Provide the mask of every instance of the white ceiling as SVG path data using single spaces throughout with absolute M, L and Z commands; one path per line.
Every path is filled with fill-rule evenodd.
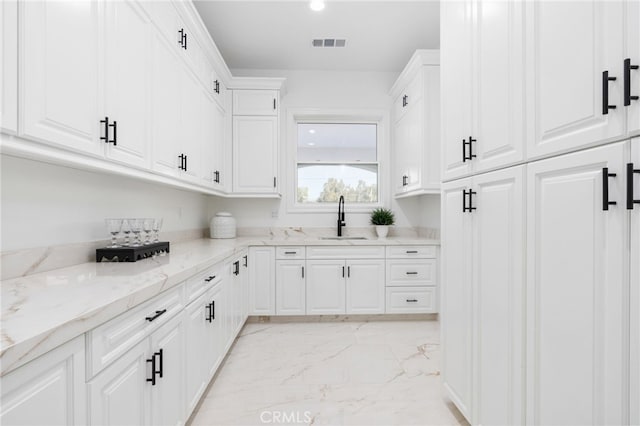
M 439 48 L 439 3 L 435 1 L 367 1 L 327 0 L 324 11 L 315 12 L 310 9 L 308 1 L 300 0 L 279 1 L 211 0 L 194 0 L 195 5 L 229 67 L 235 69 L 345 70 L 354 71 L 400 71 L 416 49 Z M 346 48 L 312 48 L 311 43 L 313 38 L 347 38 Z

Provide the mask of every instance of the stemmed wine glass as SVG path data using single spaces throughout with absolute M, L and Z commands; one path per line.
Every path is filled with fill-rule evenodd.
M 111 235 L 111 245 L 107 248 L 116 248 L 121 247 L 117 243 L 117 235 L 121 232 L 123 221 L 122 219 L 104 219 L 109 232 Z
M 155 235 L 155 238 L 153 242 L 155 243 L 159 242 L 159 232 L 162 227 L 163 222 L 163 218 L 157 218 L 153 220 L 153 222 L 152 229 Z
M 122 228 L 121 230 L 124 235 L 124 240 L 122 244 L 123 247 L 127 247 L 130 246 L 130 239 L 131 227 L 129 221 L 132 219 L 122 219 Z
M 144 219 L 143 220 L 143 230 L 145 234 L 145 240 L 143 244 L 147 245 L 151 244 L 150 235 L 152 231 L 154 222 L 154 219 L 150 218 L 146 218 Z
M 132 244 L 133 247 L 138 247 L 141 245 L 140 234 L 142 230 L 143 226 L 144 219 L 134 218 L 135 219 L 130 219 L 128 220 L 131 230 L 131 231 L 134 235 L 134 241 Z

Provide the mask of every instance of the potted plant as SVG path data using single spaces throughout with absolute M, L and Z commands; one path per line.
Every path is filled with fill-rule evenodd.
M 379 239 L 386 239 L 389 229 L 389 227 L 395 223 L 395 218 L 393 212 L 389 209 L 381 208 L 377 208 L 372 211 L 370 220 L 371 224 L 375 226 L 376 232 Z

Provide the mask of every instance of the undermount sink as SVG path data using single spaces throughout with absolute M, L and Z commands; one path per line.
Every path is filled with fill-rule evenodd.
M 330 237 L 322 237 L 319 239 L 326 240 L 365 240 L 369 239 L 367 237 L 359 236 L 339 236 L 341 237 L 336 236 L 332 236 Z

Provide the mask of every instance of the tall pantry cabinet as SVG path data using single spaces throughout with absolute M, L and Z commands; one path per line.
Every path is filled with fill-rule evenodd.
M 636 2 L 504 2 L 477 0 L 441 4 L 443 197 L 442 204 L 442 290 L 441 315 L 444 387 L 448 395 L 472 424 L 640 424 L 640 202 L 640 156 L 638 125 L 640 121 L 640 48 L 640 4 Z

